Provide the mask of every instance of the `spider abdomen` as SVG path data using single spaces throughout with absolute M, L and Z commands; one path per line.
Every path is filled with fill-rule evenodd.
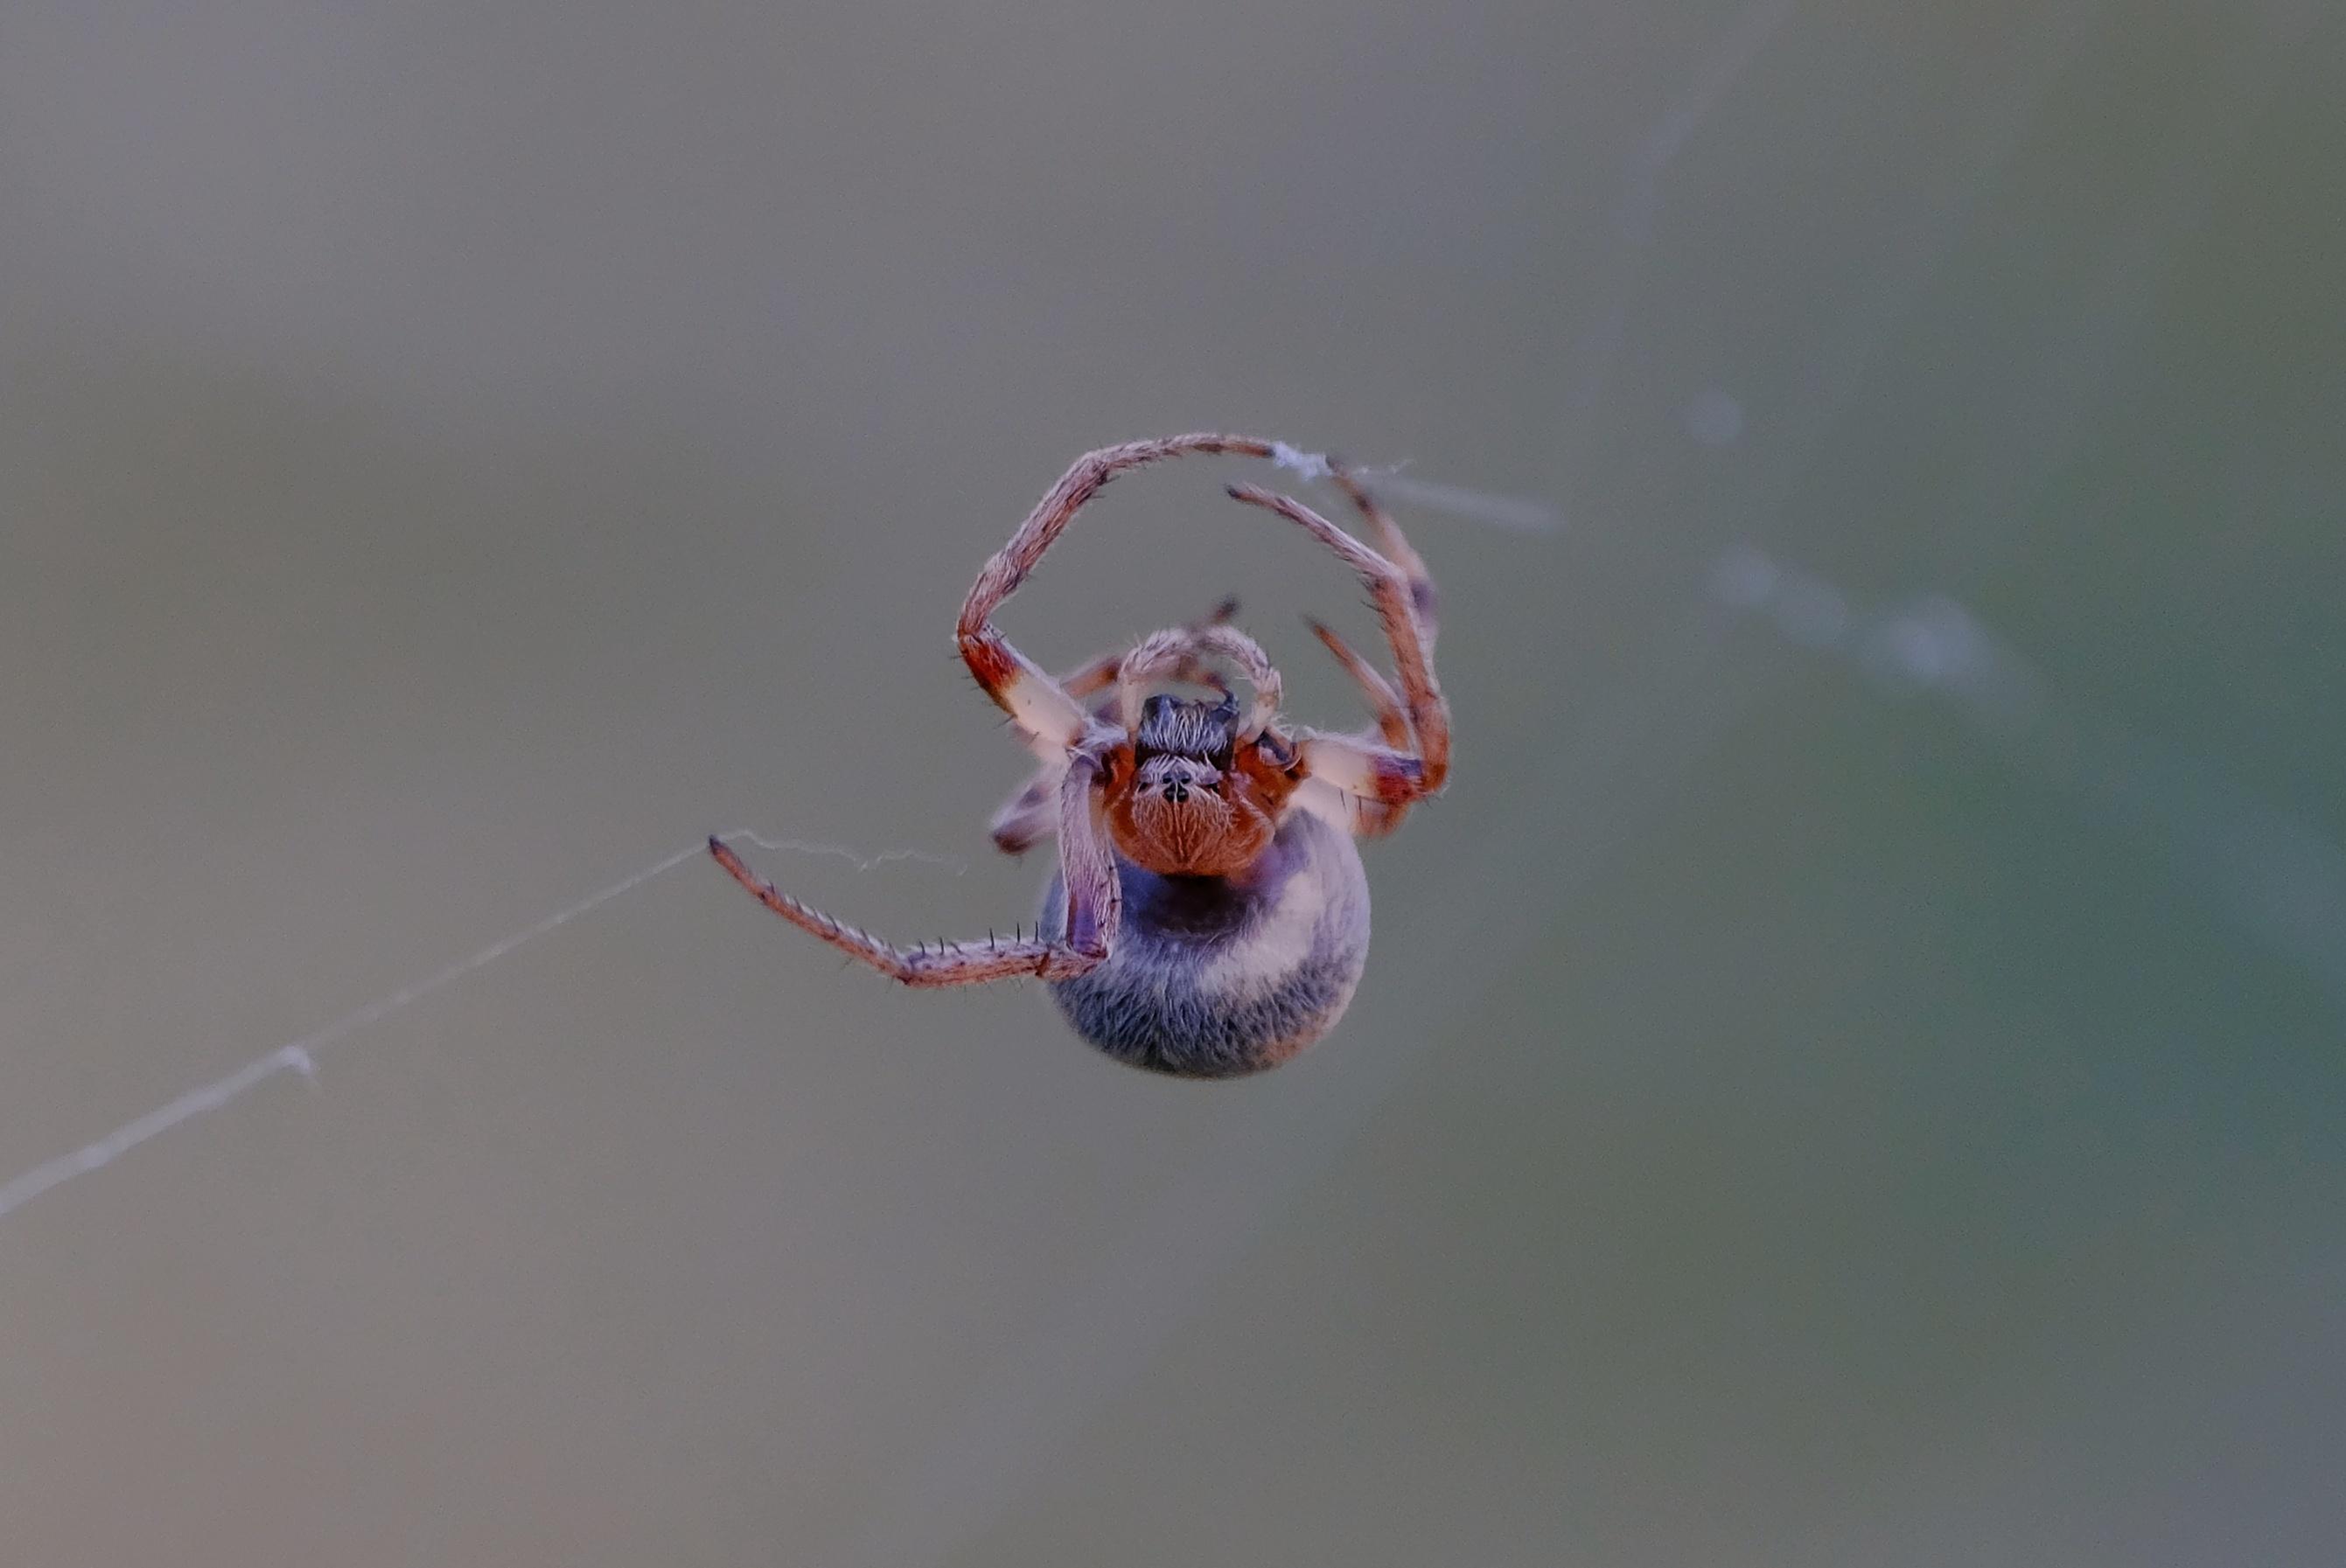
M 1324 1034 L 1341 1018 L 1361 979 L 1370 937 L 1369 894 L 1364 872 L 1350 835 L 1310 813 L 1297 812 L 1282 823 L 1269 850 L 1240 877 L 1164 877 L 1117 857 L 1123 916 L 1108 959 L 1079 977 L 1049 984 L 1055 1002 L 1077 1032 L 1111 1056 L 1132 1065 L 1175 1075 L 1216 1078 L 1246 1074 L 1280 1064 Z M 1064 883 L 1055 875 L 1043 899 L 1045 930 L 1065 922 Z

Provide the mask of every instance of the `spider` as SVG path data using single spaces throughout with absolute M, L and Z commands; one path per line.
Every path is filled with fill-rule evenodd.
M 1320 623 L 1310 626 L 1366 696 L 1375 728 L 1349 735 L 1289 728 L 1280 720 L 1281 679 L 1259 644 L 1230 624 L 1236 601 L 1054 678 L 1011 645 L 991 618 L 1086 504 L 1120 473 L 1181 454 L 1229 454 L 1297 462 L 1285 445 L 1233 434 L 1191 433 L 1103 448 L 1079 457 L 979 574 L 955 626 L 959 655 L 1042 765 L 993 819 L 994 842 L 1015 856 L 1056 831 L 1058 853 L 1035 934 L 900 948 L 819 911 L 759 877 L 719 838 L 708 846 L 720 866 L 777 914 L 842 952 L 910 986 L 952 986 L 1038 975 L 1074 1029 L 1112 1058 L 1180 1077 L 1227 1078 L 1277 1066 L 1326 1033 L 1343 1014 L 1362 974 L 1370 936 L 1369 887 L 1353 839 L 1392 833 L 1415 801 L 1442 789 L 1450 764 L 1450 718 L 1432 667 L 1436 602 L 1431 577 L 1398 527 L 1353 475 L 1328 459 L 1303 460 L 1332 480 L 1378 535 L 1375 550 L 1292 498 L 1245 484 L 1226 487 L 1231 498 L 1292 521 L 1330 548 L 1365 582 L 1397 666 L 1398 687 Z M 1209 660 L 1230 664 L 1252 688 L 1245 708 Z M 1148 688 L 1172 683 L 1210 692 L 1194 699 Z

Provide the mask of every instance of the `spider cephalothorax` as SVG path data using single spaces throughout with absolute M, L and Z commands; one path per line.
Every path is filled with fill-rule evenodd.
M 1241 737 L 1235 700 L 1227 697 L 1211 704 L 1162 694 L 1147 698 L 1140 725 L 1128 746 L 1112 751 L 1107 781 L 1110 834 L 1117 850 L 1134 863 L 1163 875 L 1225 876 L 1242 870 L 1259 857 L 1276 831 L 1279 815 L 1300 779 L 1292 776 L 1294 751 L 1270 736 Z
M 939 986 L 1039 974 L 1078 1032 L 1120 1061 L 1184 1076 L 1230 1076 L 1277 1064 L 1325 1033 L 1341 1014 L 1360 980 L 1369 938 L 1367 886 L 1352 838 L 1392 832 L 1413 802 L 1442 789 L 1450 759 L 1449 713 L 1432 670 L 1435 595 L 1423 565 L 1389 516 L 1340 464 L 1312 458 L 1379 534 L 1380 552 L 1290 497 L 1233 485 L 1230 496 L 1296 522 L 1340 555 L 1366 584 L 1397 665 L 1398 687 L 1316 622 L 1313 630 L 1360 685 L 1377 718 L 1372 732 L 1286 732 L 1278 722 L 1281 680 L 1259 645 L 1229 624 L 1235 603 L 1055 679 L 1013 647 L 990 618 L 1086 501 L 1122 471 L 1192 452 L 1295 461 L 1293 450 L 1253 438 L 1198 433 L 1106 448 L 1080 458 L 980 572 L 955 630 L 963 660 L 1043 761 L 1038 775 L 995 816 L 994 840 L 1015 855 L 1056 831 L 1060 855 L 1035 935 L 901 950 L 819 912 L 754 875 L 724 842 L 711 839 L 711 854 L 776 913 L 906 984 Z M 1243 711 L 1214 667 L 1231 665 L 1253 688 Z M 1211 687 L 1219 697 L 1201 700 L 1148 689 L 1162 683 Z

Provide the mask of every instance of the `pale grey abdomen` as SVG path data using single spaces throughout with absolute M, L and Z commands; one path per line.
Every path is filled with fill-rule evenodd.
M 1107 1054 L 1135 1066 L 1182 1076 L 1227 1077 L 1255 1072 L 1280 1064 L 1325 1033 L 1341 1017 L 1359 983 L 1370 940 L 1369 898 L 1365 876 L 1350 833 L 1300 811 L 1284 822 L 1270 849 L 1244 880 L 1158 876 L 1117 857 L 1123 900 L 1121 926 L 1107 960 L 1083 976 L 1049 984 L 1054 1000 L 1076 1030 Z M 1044 893 L 1044 930 L 1060 930 L 1066 918 L 1063 884 L 1056 875 Z

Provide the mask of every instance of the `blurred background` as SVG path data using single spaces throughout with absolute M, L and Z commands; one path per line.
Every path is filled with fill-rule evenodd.
M 908 940 L 1029 918 L 1045 867 L 995 857 L 983 826 L 1023 762 L 951 655 L 950 621 L 974 568 L 1077 452 L 1196 426 L 1250 431 L 1551 509 L 1561 526 L 1400 505 L 1442 585 L 1459 764 L 1449 795 L 1369 851 L 1379 935 L 1341 1030 L 1275 1075 L 1202 1087 L 1117 1068 L 1068 1034 L 1034 988 L 914 995 L 841 966 L 696 858 L 320 1048 L 314 1083 L 284 1072 L 0 1216 L 0 1510 L 15 1562 L 181 1564 L 2333 1563 L 2346 1549 L 2346 720 L 2341 22 L 2319 1 L 1377 5 L 678 6 L 16 0 L 0 37 L 0 1180 L 61 1156 L 727 827 L 958 862 L 761 854 L 785 886 Z M 1306 541 L 1220 499 L 1237 467 L 1194 460 L 1120 482 L 1005 614 L 1021 646 L 1059 665 L 1239 593 L 1306 722 L 1353 723 L 1355 701 L 1296 616 L 1371 636 L 1357 586 Z

